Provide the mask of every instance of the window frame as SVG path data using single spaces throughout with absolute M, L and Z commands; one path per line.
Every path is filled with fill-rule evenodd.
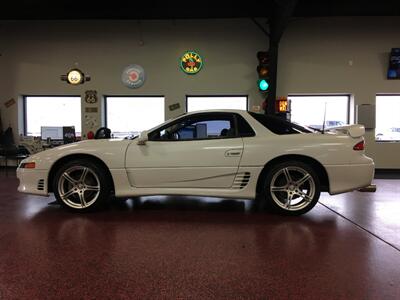
M 351 120 L 350 116 L 351 108 L 351 100 L 352 94 L 350 93 L 326 93 L 306 94 L 298 94 L 294 93 L 294 94 L 289 93 L 288 95 L 288 99 L 291 97 L 310 97 L 308 98 L 315 97 L 343 97 L 343 96 L 347 97 L 347 109 L 346 120 L 347 124 L 350 124 Z
M 231 97 L 245 97 L 246 99 L 246 111 L 250 110 L 249 109 L 249 96 L 247 95 L 225 95 L 227 94 L 217 95 L 212 94 L 210 95 L 192 95 L 188 94 L 190 95 L 186 95 L 185 102 L 185 110 L 187 114 L 188 112 L 188 98 L 205 98 L 218 97 L 222 98 Z
M 239 132 L 239 126 L 238 117 L 241 117 L 249 126 L 253 131 L 254 134 L 250 136 L 255 136 L 255 132 L 253 128 L 245 118 L 236 113 L 222 112 L 202 112 L 200 113 L 186 114 L 161 126 L 155 129 L 148 133 L 148 140 L 155 142 L 186 142 L 186 141 L 217 140 L 230 139 L 237 138 L 250 137 L 248 136 L 242 136 Z M 169 127 L 181 122 L 186 119 L 195 118 L 204 117 L 210 116 L 210 121 L 214 118 L 222 117 L 223 119 L 232 120 L 234 125 L 235 132 L 234 136 L 225 137 L 207 138 L 200 138 L 176 140 L 156 140 L 153 136 L 157 133 Z
M 64 98 L 75 97 L 80 98 L 81 112 L 81 117 L 80 115 L 81 123 L 81 138 L 83 135 L 82 116 L 82 96 L 77 94 L 71 95 L 64 95 L 66 94 L 60 95 L 56 95 L 52 94 L 48 95 L 38 94 L 25 94 L 23 95 L 22 96 L 22 100 L 23 120 L 23 132 L 24 136 L 27 136 L 27 119 L 28 121 L 27 114 L 27 98 L 30 97 L 49 97 L 61 98 L 66 97 Z

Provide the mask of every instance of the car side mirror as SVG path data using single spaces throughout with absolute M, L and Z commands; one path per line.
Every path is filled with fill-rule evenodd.
M 148 132 L 146 131 L 142 131 L 139 136 L 138 139 L 137 144 L 140 145 L 145 145 L 148 140 Z

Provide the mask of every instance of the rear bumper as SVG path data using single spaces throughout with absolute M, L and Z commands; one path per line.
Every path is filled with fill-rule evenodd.
M 19 181 L 18 191 L 24 193 L 33 194 L 37 195 L 48 196 L 47 176 L 48 170 L 25 169 L 17 168 L 17 177 Z
M 329 181 L 329 193 L 333 195 L 350 191 L 356 190 L 370 185 L 373 179 L 375 167 L 372 159 L 370 163 L 364 164 L 335 165 L 331 165 L 325 166 L 328 175 Z

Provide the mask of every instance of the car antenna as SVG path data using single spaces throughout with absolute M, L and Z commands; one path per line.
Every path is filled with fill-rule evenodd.
M 325 132 L 325 128 L 326 116 L 326 112 L 327 104 L 325 101 L 324 115 L 322 129 L 322 134 L 326 133 Z

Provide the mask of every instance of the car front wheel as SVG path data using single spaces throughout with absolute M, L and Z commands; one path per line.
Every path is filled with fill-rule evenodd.
M 95 163 L 91 161 L 83 160 L 74 160 L 64 165 L 58 170 L 54 179 L 53 186 L 54 193 L 57 200 L 61 205 L 70 209 L 78 211 L 87 211 L 97 208 L 106 202 L 110 194 L 110 185 L 105 171 Z
M 313 168 L 302 162 L 296 161 L 290 161 L 278 164 L 272 167 L 265 179 L 264 189 L 261 201 L 264 201 L 264 205 L 281 214 L 290 215 L 300 215 L 305 213 L 312 209 L 316 204 L 320 196 L 320 183 L 317 175 Z

